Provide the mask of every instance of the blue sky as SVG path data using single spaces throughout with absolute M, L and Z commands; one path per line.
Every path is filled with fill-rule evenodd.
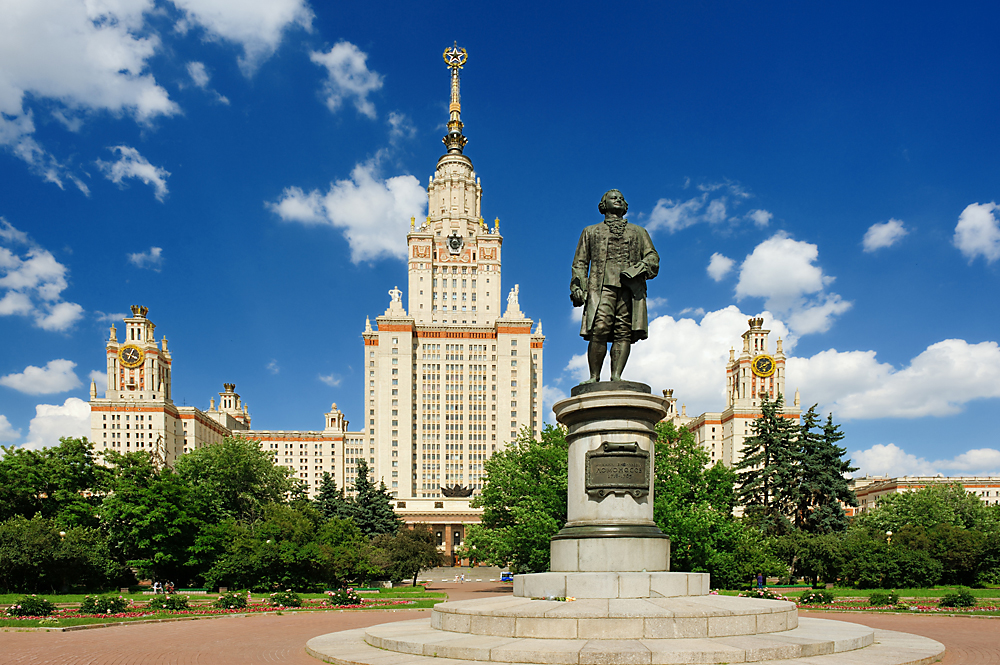
M 90 373 L 101 371 L 108 324 L 134 304 L 144 304 L 173 351 L 175 401 L 205 407 L 224 381 L 236 383 L 260 429 L 318 429 L 332 401 L 356 422 L 361 416 L 361 338 L 365 317 L 383 313 L 393 286 L 405 287 L 403 252 L 409 217 L 427 214 L 423 188 L 441 152 L 449 76 L 440 53 L 455 40 L 470 52 L 461 80 L 467 151 L 483 181 L 485 218 L 499 217 L 505 241 L 504 289 L 519 283 L 522 310 L 544 323 L 546 400 L 550 404 L 579 380 L 584 348 L 567 294 L 569 264 L 580 228 L 598 220 L 597 200 L 611 186 L 625 192 L 631 221 L 648 227 L 661 255 L 661 273 L 651 284 L 651 339 L 636 345 L 626 377 L 673 389 L 690 413 L 722 409 L 725 359 L 751 316 L 762 314 L 789 351 L 788 390 L 834 414 L 863 473 L 1000 473 L 1000 448 L 994 424 L 1000 394 L 998 148 L 1000 48 L 994 33 L 998 11 L 983 4 L 797 3 L 633 3 L 629 5 L 512 3 L 451 13 L 439 5 L 367 2 L 340 6 L 303 0 L 9 0 L 0 32 L 0 442 L 44 446 L 63 434 L 84 434 Z

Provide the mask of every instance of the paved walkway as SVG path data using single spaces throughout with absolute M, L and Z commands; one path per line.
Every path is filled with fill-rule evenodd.
M 308 639 L 324 633 L 428 616 L 430 610 L 404 611 L 336 612 L 309 614 L 260 615 L 118 627 L 61 633 L 23 632 L 0 632 L 0 661 L 3 665 L 16 664 L 90 665 L 169 664 L 241 665 L 249 663 L 286 663 L 292 665 L 317 665 L 319 661 L 307 655 L 303 648 Z M 874 627 L 921 634 L 944 643 L 949 650 L 943 662 L 947 665 L 1000 664 L 1000 619 L 953 618 L 936 616 L 882 615 L 803 613 L 803 616 L 841 619 Z M 433 584 L 431 588 L 448 592 L 453 601 L 511 593 L 510 585 L 485 583 Z

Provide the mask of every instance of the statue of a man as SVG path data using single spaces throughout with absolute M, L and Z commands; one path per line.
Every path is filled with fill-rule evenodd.
M 589 341 L 588 354 L 590 378 L 582 383 L 597 383 L 607 351 L 607 343 L 611 342 L 611 381 L 620 381 L 633 342 L 648 337 L 648 321 L 646 303 L 646 280 L 657 276 L 659 265 L 659 257 L 646 230 L 642 227 L 630 224 L 624 217 L 628 204 L 619 190 L 611 188 L 601 199 L 598 208 L 605 217 L 604 222 L 586 227 L 581 235 L 572 266 L 571 299 L 575 307 L 584 306 L 580 335 Z

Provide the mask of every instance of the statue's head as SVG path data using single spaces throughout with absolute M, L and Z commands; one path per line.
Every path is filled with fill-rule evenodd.
M 599 204 L 599 213 L 604 214 L 613 213 L 619 216 L 623 216 L 627 213 L 628 205 L 619 189 L 610 189 L 602 197 Z

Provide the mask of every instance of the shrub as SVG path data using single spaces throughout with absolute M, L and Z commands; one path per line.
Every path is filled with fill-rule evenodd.
M 160 596 L 158 595 L 151 600 L 148 605 L 149 609 L 166 610 L 170 611 L 185 610 L 189 608 L 189 597 L 177 594 Z
M 824 589 L 825 590 L 817 590 L 802 594 L 799 600 L 800 604 L 831 604 L 834 600 L 834 595 L 832 591 Z
M 49 616 L 56 610 L 56 606 L 48 600 L 32 595 L 26 595 L 19 599 L 7 609 L 5 614 L 8 616 L 25 617 L 36 617 Z
M 939 603 L 939 607 L 974 607 L 976 604 L 976 599 L 968 588 L 960 587 L 956 593 L 945 594 L 941 599 Z
M 300 596 L 290 590 L 272 593 L 265 601 L 268 605 L 278 607 L 299 607 L 303 604 Z
M 131 604 L 129 600 L 121 596 L 91 596 L 87 595 L 81 604 L 80 608 L 80 612 L 86 614 L 116 614 L 125 612 Z
M 248 595 L 236 592 L 229 592 L 221 595 L 214 603 L 214 606 L 218 608 L 231 609 L 242 609 L 248 607 Z
M 875 591 L 870 594 L 868 601 L 870 606 L 886 606 L 898 604 L 900 599 L 897 593 L 890 591 Z
M 330 597 L 331 604 L 338 606 L 359 605 L 362 603 L 360 596 L 355 592 L 353 588 L 348 588 L 346 589 L 339 589 L 335 591 L 327 591 L 327 593 Z

